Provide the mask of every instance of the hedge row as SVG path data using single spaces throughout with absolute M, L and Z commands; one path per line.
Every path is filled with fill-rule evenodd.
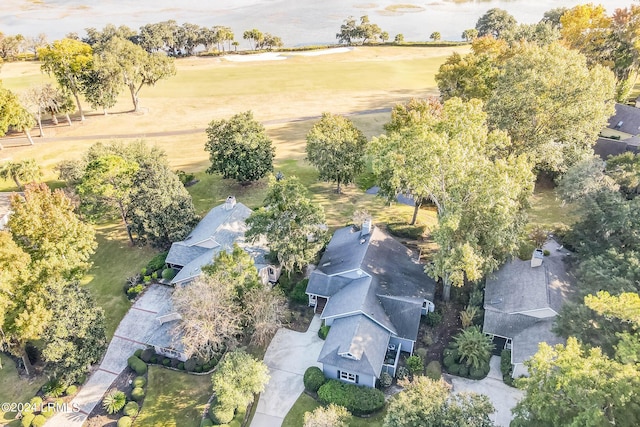
M 344 383 L 337 380 L 330 380 L 318 389 L 318 396 L 321 402 L 325 404 L 332 403 L 344 407 L 355 415 L 364 415 L 372 413 L 382 409 L 385 404 L 385 400 L 384 393 L 378 389 Z

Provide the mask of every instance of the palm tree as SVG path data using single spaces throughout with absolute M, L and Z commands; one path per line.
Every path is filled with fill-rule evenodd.
M 103 402 L 103 408 L 110 414 L 114 414 L 118 412 L 125 406 L 126 402 L 126 396 L 124 392 L 114 389 L 108 394 L 104 397 Z
M 29 159 L 17 162 L 12 162 L 10 161 L 0 165 L 0 178 L 7 179 L 12 178 L 19 190 L 23 189 L 22 181 L 23 182 L 35 181 L 42 177 L 42 172 L 34 159 Z
M 491 356 L 494 346 L 490 337 L 482 333 L 478 325 L 464 330 L 454 337 L 453 348 L 457 349 L 460 363 L 464 363 L 468 366 L 474 369 L 480 369 L 483 365 L 487 363 Z

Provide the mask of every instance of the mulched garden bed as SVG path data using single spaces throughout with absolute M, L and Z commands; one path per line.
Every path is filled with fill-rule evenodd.
M 83 426 L 86 427 L 116 427 L 118 419 L 122 417 L 122 413 L 110 415 L 102 406 L 102 402 L 100 402 L 92 411 Z M 125 369 L 125 371 L 118 376 L 109 389 L 110 390 L 115 388 L 126 393 L 128 402 L 131 399 L 131 392 L 133 388 L 131 384 L 136 377 L 136 373 L 129 369 Z

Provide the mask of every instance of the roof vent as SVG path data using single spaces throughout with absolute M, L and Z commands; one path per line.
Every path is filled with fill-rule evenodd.
M 230 210 L 234 208 L 236 204 L 236 198 L 233 196 L 228 196 L 225 202 L 224 210 Z
M 624 122 L 623 121 L 619 121 L 615 126 L 615 129 L 620 129 L 622 126 Z
M 543 262 L 544 254 L 542 249 L 535 249 L 532 254 L 531 261 L 531 266 L 532 268 L 541 266 Z
M 372 229 L 372 223 L 371 219 L 368 219 L 364 221 L 361 228 L 361 234 L 360 232 L 361 237 L 363 237 L 370 234 Z

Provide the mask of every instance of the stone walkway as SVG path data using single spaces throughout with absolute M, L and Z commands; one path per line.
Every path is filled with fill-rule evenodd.
M 129 310 L 118 326 L 99 367 L 90 377 L 88 381 L 81 387 L 80 391 L 72 401 L 68 412 L 58 413 L 44 424 L 48 427 L 81 427 L 93 409 L 101 402 L 102 398 L 113 382 L 127 367 L 127 360 L 135 351 L 146 347 L 146 342 L 158 325 L 155 320 L 158 309 L 170 296 L 173 288 L 155 284 L 150 286 Z M 72 408 L 78 408 L 74 412 Z
M 264 361 L 268 367 L 271 376 L 264 393 L 261 394 L 251 427 L 280 427 L 284 418 L 300 395 L 304 391 L 303 376 L 306 369 L 311 366 L 322 366 L 316 361 L 324 343 L 317 335 L 321 325 L 320 315 L 315 315 L 307 331 L 302 333 L 282 328 L 276 333 L 265 354 Z

